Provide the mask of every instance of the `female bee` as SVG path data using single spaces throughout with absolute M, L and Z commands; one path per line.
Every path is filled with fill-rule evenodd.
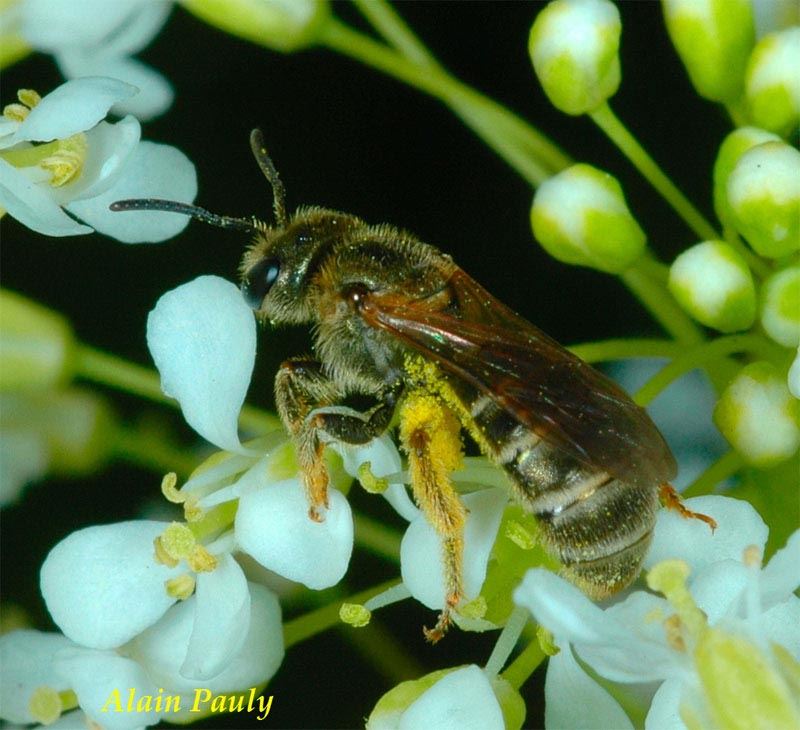
M 688 516 L 668 482 L 676 473 L 675 459 L 651 419 L 619 387 L 494 298 L 441 251 L 390 225 L 371 226 L 352 215 L 316 207 L 302 208 L 290 216 L 286 213 L 283 187 L 258 130 L 251 134 L 252 152 L 273 189 L 275 226 L 257 220 L 217 216 L 197 207 L 162 200 L 130 200 L 113 203 L 112 210 L 161 210 L 184 213 L 214 225 L 248 231 L 254 239 L 241 265 L 242 291 L 259 316 L 273 324 L 311 324 L 315 336 L 314 356 L 289 359 L 282 364 L 275 381 L 276 402 L 281 419 L 294 440 L 308 498 L 310 519 L 322 520 L 327 499 L 328 476 L 322 456 L 327 440 L 363 445 L 386 430 L 399 407 L 401 440 L 408 457 L 414 498 L 441 536 L 446 582 L 445 607 L 427 638 L 439 640 L 462 596 L 462 563 L 465 510 L 449 479 L 462 427 L 485 454 L 512 478 L 514 497 L 537 517 L 543 542 L 562 564 L 564 574 L 593 598 L 605 597 L 628 585 L 637 575 L 652 535 L 659 495 Z M 375 397 L 375 406 L 362 413 L 340 405 L 352 393 Z

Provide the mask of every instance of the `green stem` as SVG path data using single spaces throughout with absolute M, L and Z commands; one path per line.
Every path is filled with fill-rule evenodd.
M 606 102 L 589 115 L 594 122 L 611 140 L 699 237 L 704 240 L 720 239 L 720 237 L 713 227 L 669 179 L 613 112 Z
M 517 643 L 530 616 L 527 609 L 517 606 L 513 610 L 501 632 L 485 667 L 487 673 L 497 675 L 505 664 Z
M 354 513 L 355 531 L 355 538 L 358 544 L 374 554 L 385 558 L 394 563 L 399 563 L 400 549 L 402 537 L 398 532 L 378 521 L 359 513 Z
M 642 406 L 646 406 L 671 383 L 690 371 L 733 353 L 750 352 L 763 359 L 772 359 L 783 355 L 783 350 L 773 345 L 760 335 L 744 334 L 725 336 L 699 345 L 686 350 L 677 356 L 650 379 L 634 396 L 635 402 Z
M 158 373 L 151 369 L 138 365 L 119 357 L 79 343 L 75 353 L 75 371 L 78 376 L 121 391 L 177 408 L 179 403 L 162 392 Z M 243 428 L 258 433 L 263 433 L 281 427 L 279 419 L 271 414 L 250 406 L 244 406 L 240 415 L 240 423 Z
M 703 341 L 704 337 L 701 330 L 678 305 L 665 286 L 654 278 L 652 272 L 652 263 L 648 262 L 647 257 L 642 259 L 620 275 L 622 281 L 669 334 L 677 340 L 685 344 L 697 344 Z
M 437 61 L 390 4 L 384 0 L 352 0 L 365 19 L 384 37 L 383 38 L 411 61 L 419 65 L 429 65 L 433 67 L 440 68 Z
M 344 625 L 340 627 L 340 632 L 379 673 L 393 686 L 403 681 L 420 677 L 425 673 L 425 669 L 411 654 L 396 636 L 388 630 L 379 619 L 373 616 L 368 625 L 360 628 Z
M 398 584 L 397 579 L 393 579 L 377 586 L 364 590 L 349 597 L 336 600 L 329 604 L 309 612 L 284 623 L 284 644 L 287 649 L 292 646 L 316 635 L 340 623 L 339 612 L 342 603 L 363 604 L 370 598 Z
M 681 497 L 688 498 L 713 493 L 715 487 L 741 470 L 746 465 L 743 457 L 734 449 L 724 454 L 710 466 L 683 491 Z
M 439 99 L 452 108 L 490 146 L 531 184 L 536 185 L 569 164 L 569 159 L 548 139 L 506 108 L 461 82 L 442 70 L 427 63 L 419 66 L 393 50 L 333 18 L 325 27 L 321 43 L 334 50 L 406 83 Z
M 501 675 L 505 679 L 510 683 L 513 688 L 519 690 L 522 685 L 531 675 L 535 671 L 545 658 L 545 654 L 540 645 L 539 640 L 534 637 L 525 649 L 509 666 Z
M 723 234 L 726 242 L 737 251 L 754 273 L 761 279 L 767 278 L 772 272 L 770 266 L 752 251 L 748 246 L 743 243 L 735 229 L 731 226 L 723 225 Z
M 651 357 L 668 358 L 675 357 L 685 350 L 685 346 L 672 340 L 627 338 L 625 339 L 612 339 L 573 345 L 568 347 L 571 352 L 587 362 L 592 363 L 631 358 L 647 358 Z

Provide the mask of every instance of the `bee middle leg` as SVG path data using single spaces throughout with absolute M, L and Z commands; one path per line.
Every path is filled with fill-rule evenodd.
M 402 405 L 400 430 L 402 443 L 408 455 L 411 485 L 415 499 L 430 523 L 441 537 L 445 585 L 445 604 L 433 629 L 424 629 L 425 638 L 432 643 L 439 641 L 444 635 L 451 622 L 451 614 L 463 597 L 463 558 L 466 511 L 450 479 L 450 473 L 459 466 L 461 459 L 460 425 L 455 417 L 445 406 L 430 396 L 423 394 L 411 394 Z
M 318 522 L 323 520 L 320 509 L 328 506 L 328 488 L 329 478 L 323 455 L 326 441 L 332 439 L 351 444 L 365 444 L 385 431 L 391 420 L 400 386 L 389 386 L 385 392 L 377 395 L 380 402 L 364 414 L 337 406 L 345 395 L 325 373 L 320 362 L 310 358 L 294 358 L 283 362 L 275 379 L 275 393 L 277 409 L 283 423 L 294 439 L 299 464 L 309 504 L 309 517 Z

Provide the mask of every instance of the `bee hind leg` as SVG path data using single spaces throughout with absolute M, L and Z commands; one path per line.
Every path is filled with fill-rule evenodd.
M 683 517 L 687 519 L 697 519 L 708 524 L 712 532 L 716 530 L 717 526 L 717 522 L 711 517 L 705 514 L 692 511 L 686 507 L 681 496 L 670 483 L 662 483 L 659 488 L 659 494 L 662 505 L 666 508 L 676 511 Z
M 463 558 L 466 511 L 450 479 L 450 472 L 458 466 L 461 458 L 460 428 L 456 419 L 443 405 L 426 395 L 411 395 L 405 402 L 401 411 L 401 440 L 408 455 L 411 483 L 414 497 L 427 519 L 441 538 L 445 586 L 444 606 L 433 629 L 424 629 L 425 639 L 434 644 L 443 637 L 451 622 L 452 613 L 463 597 Z

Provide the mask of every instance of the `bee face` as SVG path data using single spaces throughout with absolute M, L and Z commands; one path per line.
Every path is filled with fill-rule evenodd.
M 246 300 L 260 316 L 274 324 L 300 324 L 316 322 L 315 296 L 317 292 L 313 283 L 321 265 L 336 242 L 359 222 L 356 218 L 338 212 L 319 209 L 304 209 L 295 214 L 285 227 L 265 229 L 257 233 L 252 247 L 245 253 L 241 266 L 241 289 Z

